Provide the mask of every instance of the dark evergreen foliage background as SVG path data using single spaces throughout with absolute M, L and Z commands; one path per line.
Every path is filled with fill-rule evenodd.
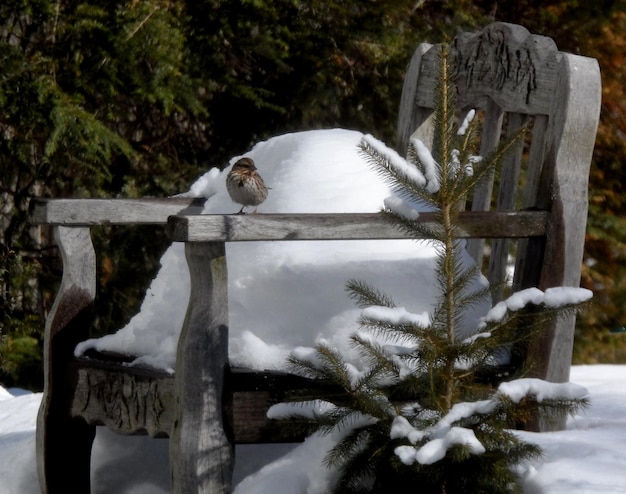
M 44 320 L 60 278 L 60 264 L 47 232 L 34 231 L 28 223 L 28 200 L 32 197 L 120 197 L 165 196 L 185 190 L 206 169 L 225 166 L 229 157 L 245 152 L 253 143 L 281 133 L 336 126 L 366 131 L 392 144 L 404 71 L 414 49 L 420 41 L 437 42 L 495 20 L 520 23 L 531 31 L 553 37 L 562 50 L 597 57 L 602 67 L 604 92 L 603 113 L 592 170 L 591 207 L 584 285 L 595 291 L 597 303 L 580 320 L 576 350 L 577 362 L 626 362 L 626 347 L 620 336 L 610 336 L 607 330 L 626 322 L 626 251 L 625 224 L 626 196 L 622 194 L 626 100 L 623 95 L 626 6 L 625 1 L 524 0 L 517 2 L 424 0 L 336 1 L 322 0 L 208 0 L 197 2 L 170 0 L 130 0 L 114 2 L 67 0 L 5 0 L 0 8 L 0 383 L 38 389 L 41 385 L 40 351 Z M 94 240 L 100 253 L 96 333 L 120 327 L 136 311 L 166 243 L 164 232 L 148 228 L 98 230 Z

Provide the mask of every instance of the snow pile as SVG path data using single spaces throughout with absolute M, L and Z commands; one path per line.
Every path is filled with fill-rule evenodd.
M 230 353 L 231 364 L 260 369 L 282 368 L 291 349 L 300 346 L 312 346 L 321 338 L 348 354 L 352 353 L 347 336 L 358 329 L 359 310 L 344 291 L 348 279 L 365 280 L 390 295 L 410 313 L 427 315 L 437 295 L 433 280 L 435 249 L 428 241 L 395 240 L 390 241 L 278 242 L 227 243 L 229 283 Z M 335 129 L 282 135 L 258 144 L 244 156 L 252 157 L 270 190 L 267 200 L 257 208 L 259 213 L 288 213 L 378 212 L 393 193 L 391 186 L 382 181 L 358 146 L 364 135 L 354 131 Z M 92 348 L 142 356 L 135 363 L 145 363 L 172 371 L 175 365 L 176 342 L 184 316 L 189 293 L 189 277 L 181 244 L 173 244 L 161 259 L 162 268 L 150 287 L 139 313 L 118 333 L 82 343 L 77 348 L 78 354 Z M 212 169 L 193 184 L 186 196 L 210 196 L 205 205 L 205 213 L 236 213 L 240 207 L 230 200 L 225 187 L 225 176 L 229 167 L 222 172 Z M 396 166 L 418 172 L 395 152 L 368 135 L 367 142 L 392 159 Z M 465 319 L 465 331 L 475 328 L 478 320 L 490 308 L 486 302 L 471 309 Z M 423 209 L 424 205 L 404 203 L 408 214 Z M 475 279 L 474 289 L 483 286 L 486 280 Z M 463 262 L 472 262 L 468 255 Z
M 503 321 L 508 312 L 514 312 L 522 310 L 529 304 L 538 305 L 545 305 L 546 307 L 555 309 L 570 305 L 576 305 L 590 300 L 594 293 L 587 289 L 575 287 L 558 287 L 548 288 L 545 292 L 534 287 L 531 287 L 514 293 L 505 300 L 498 303 L 491 308 L 484 317 L 482 317 L 478 326 L 479 330 L 486 327 L 487 323 Z
M 591 405 L 585 413 L 570 418 L 566 431 L 543 433 L 516 432 L 526 441 L 537 443 L 545 450 L 544 458 L 519 467 L 527 494 L 625 494 L 624 467 L 626 463 L 626 387 L 626 366 L 613 365 L 573 366 L 571 379 L 589 390 Z M 330 436 L 311 436 L 300 445 L 237 445 L 235 466 L 236 494 L 319 494 L 327 492 L 334 473 L 326 468 L 322 459 L 337 437 Z M 92 494 L 169 494 L 168 440 L 116 435 L 99 427 L 92 457 Z M 35 425 L 41 394 L 23 394 L 15 397 L 0 386 L 0 494 L 39 494 L 35 460 Z
M 442 436 L 431 440 L 418 449 L 411 446 L 400 446 L 393 450 L 403 463 L 407 465 L 412 465 L 416 461 L 421 464 L 430 465 L 444 458 L 448 449 L 455 445 L 460 444 L 465 445 L 471 454 L 481 454 L 486 451 L 484 447 L 476 437 L 473 431 L 470 429 L 459 427 L 452 427 Z
M 479 415 L 494 413 L 503 397 L 517 403 L 526 396 L 534 396 L 539 402 L 551 399 L 560 399 L 573 400 L 588 397 L 589 392 L 585 387 L 572 383 L 551 383 L 537 379 L 526 378 L 503 383 L 499 386 L 496 394 L 490 399 L 473 402 L 463 402 L 453 405 L 449 412 L 427 430 L 421 430 L 414 428 L 404 416 L 399 416 L 394 419 L 390 433 L 390 439 L 405 438 L 414 445 L 426 438 L 427 442 L 419 447 L 408 445 L 399 446 L 394 451 L 404 464 L 410 465 L 416 462 L 423 464 L 432 464 L 444 458 L 448 450 L 453 446 L 459 444 L 465 445 L 471 454 L 482 454 L 487 450 L 476 437 L 473 430 L 455 425 L 463 420 Z
M 584 398 L 588 395 L 587 389 L 574 383 L 552 383 L 533 378 L 525 378 L 507 382 L 501 383 L 498 388 L 498 393 L 517 403 L 527 396 L 534 396 L 539 403 L 545 400 L 555 399 L 572 400 Z

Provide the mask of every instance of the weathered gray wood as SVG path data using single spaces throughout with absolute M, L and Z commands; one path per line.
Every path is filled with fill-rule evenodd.
M 40 487 L 44 494 L 61 494 L 69 491 L 90 493 L 90 479 L 89 474 L 91 446 L 95 435 L 95 428 L 80 420 L 72 419 L 69 414 L 72 384 L 67 382 L 66 363 L 72 358 L 75 345 L 88 337 L 96 286 L 95 256 L 88 228 L 57 227 L 54 231 L 64 265 L 62 281 L 56 298 L 46 322 L 44 338 L 44 391 L 38 415 L 36 436 L 37 448 L 37 465 Z
M 228 378 L 228 384 L 233 392 L 233 425 L 236 444 L 254 443 L 299 442 L 304 440 L 306 436 L 302 427 L 307 421 L 286 423 L 282 420 L 272 420 L 267 418 L 267 412 L 270 407 L 275 404 L 293 400 L 334 399 L 339 395 L 343 395 L 343 391 L 329 383 L 319 380 L 314 380 L 281 371 L 259 371 L 242 368 L 233 368 Z
M 547 115 L 535 115 L 528 158 L 528 165 L 526 168 L 526 182 L 524 187 L 522 208 L 537 207 L 536 199 L 538 195 L 539 183 L 542 174 L 548 143 L 548 127 L 550 120 Z
M 186 244 L 186 253 L 191 279 L 191 289 L 188 310 L 178 344 L 175 379 L 176 406 L 175 419 L 170 441 L 170 456 L 172 492 L 176 494 L 202 493 L 209 494 L 226 494 L 231 491 L 232 475 L 234 464 L 234 449 L 231 417 L 224 417 L 226 411 L 232 408 L 230 397 L 224 396 L 224 379 L 228 364 L 228 305 L 226 260 L 224 243 L 218 242 L 204 243 L 192 242 Z
M 522 208 L 532 208 L 538 206 L 537 200 L 540 181 L 542 176 L 548 142 L 547 138 L 549 117 L 545 115 L 536 115 L 534 119 L 534 124 L 532 128 L 532 137 L 526 170 L 526 182 L 524 187 Z M 545 239 L 519 239 L 517 247 L 517 254 L 515 260 L 515 267 L 512 287 L 514 291 L 538 285 L 545 243 Z M 548 181 L 548 177 L 544 177 L 544 181 Z
M 72 417 L 80 417 L 91 425 L 103 425 L 117 433 L 129 435 L 146 433 L 153 437 L 164 437 L 169 436 L 174 420 L 174 380 L 172 375 L 134 368 L 130 370 L 127 366 L 105 365 L 101 362 L 90 362 L 84 359 L 72 369 L 77 377 L 76 388 L 73 394 L 71 413 Z
M 230 242 L 243 241 L 278 240 L 364 240 L 416 238 L 393 226 L 380 215 L 376 213 L 355 213 L 339 214 L 299 214 L 295 215 L 279 214 L 247 215 L 192 215 L 171 217 L 168 221 L 168 234 L 172 240 L 185 242 L 212 241 L 225 241 Z M 545 220 L 548 213 L 541 211 L 513 211 L 509 212 L 463 212 L 459 214 L 459 223 L 463 229 L 459 238 L 531 237 L 543 235 L 545 231 Z M 435 213 L 421 213 L 418 221 L 435 226 Z
M 401 97 L 398 120 L 397 131 L 397 149 L 403 156 L 407 152 L 409 141 L 411 137 L 417 137 L 429 147 L 432 140 L 432 133 L 414 136 L 415 129 L 432 129 L 432 125 L 423 125 L 424 121 L 432 114 L 432 106 L 419 108 L 416 102 L 416 96 L 418 89 L 418 83 L 422 66 L 422 61 L 424 54 L 433 46 L 427 43 L 423 43 L 418 46 L 413 55 L 406 72 Z
M 554 100 L 554 116 L 549 129 L 549 139 L 552 143 L 548 151 L 547 161 L 544 170 L 553 170 L 550 190 L 544 191 L 542 200 L 548 201 L 548 193 L 552 199 L 552 214 L 546 240 L 546 248 L 540 282 L 540 288 L 555 286 L 579 286 L 584 247 L 588 201 L 588 178 L 598 122 L 601 102 L 601 88 L 599 68 L 597 60 L 568 54 L 563 56 L 560 63 L 559 78 Z M 574 333 L 574 316 L 560 318 L 535 346 L 542 357 L 542 373 L 546 379 L 555 382 L 565 382 L 569 380 Z
M 205 198 L 197 198 L 171 197 L 173 198 L 111 199 L 32 199 L 31 204 L 31 221 L 35 224 L 62 225 L 108 225 L 131 224 L 164 224 L 168 216 L 178 214 L 198 214 L 202 212 Z
M 451 44 L 452 65 L 456 73 L 456 79 L 459 96 L 459 107 L 464 108 L 484 108 L 492 101 L 506 112 L 514 112 L 536 114 L 550 114 L 552 109 L 553 92 L 557 75 L 557 67 L 559 53 L 553 40 L 547 37 L 534 35 L 521 26 L 498 22 L 494 22 L 478 33 L 460 33 Z M 431 50 L 424 55 L 416 97 L 416 105 L 433 108 L 436 83 L 438 75 L 436 51 Z
M 175 396 L 175 374 L 150 368 L 125 365 L 129 357 L 92 352 L 89 358 L 81 357 L 69 360 L 66 377 L 75 387 L 72 392 L 71 416 L 83 418 L 89 425 L 102 425 L 117 433 L 128 435 L 142 435 L 146 433 L 155 438 L 169 437 L 174 426 Z M 227 410 L 228 414 L 232 414 L 232 425 L 234 440 L 237 444 L 258 443 L 279 443 L 300 442 L 305 439 L 301 424 L 267 419 L 267 410 L 274 404 L 295 399 L 321 399 L 338 396 L 338 390 L 329 384 L 319 380 L 312 380 L 282 371 L 261 371 L 234 367 L 227 376 L 225 386 L 232 394 L 232 408 Z
M 513 210 L 516 206 L 516 200 L 522 161 L 523 146 L 519 145 L 515 151 L 505 156 L 498 191 L 498 196 L 496 209 L 500 211 Z M 491 285 L 496 288 L 492 291 L 493 302 L 496 303 L 502 300 L 504 291 L 502 283 L 506 280 L 509 254 L 511 242 L 510 237 L 492 240 L 487 277 Z M 512 139 L 526 123 L 526 116 L 518 113 L 508 114 L 507 131 L 507 139 Z
M 503 109 L 495 104 L 493 101 L 489 100 L 486 106 L 484 121 L 481 138 L 480 149 L 480 155 L 484 157 L 488 156 L 497 146 L 500 140 L 504 113 Z M 472 211 L 487 211 L 491 209 L 493 185 L 494 178 L 493 174 L 488 174 L 477 185 L 473 194 L 471 207 Z M 482 265 L 484 242 L 484 238 L 477 238 L 468 242 L 467 246 L 467 250 L 478 265 Z

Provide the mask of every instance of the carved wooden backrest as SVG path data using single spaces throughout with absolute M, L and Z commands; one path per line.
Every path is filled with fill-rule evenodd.
M 491 244 L 487 277 L 493 285 L 505 279 L 510 253 L 515 254 L 514 289 L 536 286 L 543 289 L 554 286 L 579 286 L 586 225 L 588 177 L 599 117 L 601 90 L 598 62 L 594 59 L 559 52 L 551 38 L 531 34 L 521 26 L 494 22 L 478 33 L 460 33 L 449 46 L 457 91 L 457 104 L 462 113 L 475 108 L 482 117 L 482 137 L 479 153 L 484 157 L 504 138 L 515 134 L 525 124 L 530 130 L 527 145 L 507 157 L 497 185 L 492 178 L 481 183 L 468 203 L 473 211 L 527 209 L 549 210 L 548 232 L 544 238 L 519 240 L 515 246 L 507 239 L 494 240 Z M 432 141 L 434 94 L 440 45 L 421 44 L 414 54 L 405 78 L 398 123 L 398 148 L 405 152 L 412 136 L 428 143 Z M 558 363 L 555 367 L 538 369 L 537 374 L 555 381 L 567 381 L 569 375 L 574 317 L 562 319 L 539 346 L 549 354 L 539 360 Z M 479 262 L 483 261 L 484 239 L 468 241 L 468 251 Z M 553 352 L 564 352 L 561 359 Z M 495 299 L 503 296 L 499 291 Z

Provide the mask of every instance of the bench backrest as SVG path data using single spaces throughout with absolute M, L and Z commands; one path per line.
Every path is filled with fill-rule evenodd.
M 543 289 L 555 286 L 579 286 L 588 208 L 588 178 L 599 118 L 601 95 L 601 82 L 598 62 L 594 59 L 560 52 L 551 38 L 531 34 L 522 26 L 494 22 L 478 33 L 461 33 L 450 45 L 452 66 L 455 76 L 459 109 L 463 112 L 476 108 L 482 115 L 482 137 L 479 155 L 486 156 L 504 137 L 514 135 L 521 126 L 529 126 L 530 134 L 526 146 L 507 156 L 501 176 L 494 187 L 494 177 L 480 184 L 467 206 L 473 211 L 540 210 L 549 212 L 546 236 L 520 240 L 514 245 L 506 238 L 491 242 L 487 278 L 494 285 L 505 278 L 511 253 L 516 257 L 512 285 L 514 290 L 535 286 Z M 416 137 L 427 143 L 432 140 L 434 95 L 437 73 L 437 55 L 440 51 L 439 45 L 421 44 L 415 52 L 408 68 L 403 89 L 398 122 L 398 146 L 401 152 L 406 151 L 410 138 Z M 555 382 L 568 381 L 574 331 L 574 316 L 561 320 L 536 343 L 536 350 L 543 353 L 536 374 Z M 482 238 L 468 243 L 468 250 L 477 262 L 482 262 L 485 244 Z M 503 295 L 495 292 L 496 301 Z

